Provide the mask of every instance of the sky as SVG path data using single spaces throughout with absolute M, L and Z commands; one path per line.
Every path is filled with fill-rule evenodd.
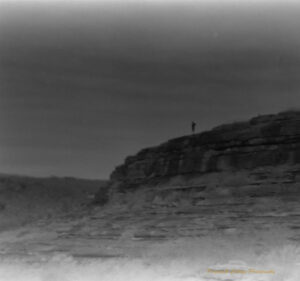
M 55 1 L 2 1 L 0 3 L 0 172 L 38 176 L 71 176 L 89 178 L 108 178 L 114 167 L 122 163 L 125 157 L 136 153 L 143 148 L 157 145 L 169 139 L 190 134 L 191 121 L 196 121 L 197 133 L 227 122 L 244 120 L 260 114 L 267 114 L 300 107 L 300 5 L 295 1 L 169 1 Z

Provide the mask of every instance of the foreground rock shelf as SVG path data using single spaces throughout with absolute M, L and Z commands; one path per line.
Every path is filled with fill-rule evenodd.
M 202 206 L 170 207 L 156 206 L 151 208 L 140 207 L 126 208 L 121 206 L 117 209 L 110 206 L 103 208 L 96 207 L 90 215 L 75 218 L 65 217 L 51 221 L 47 220 L 36 222 L 21 229 L 17 229 L 6 234 L 2 233 L 0 238 L 0 251 L 3 256 L 7 256 L 32 253 L 45 255 L 58 252 L 78 257 L 98 257 L 107 258 L 128 255 L 132 252 L 135 256 L 140 252 L 135 252 L 136 247 L 144 248 L 153 243 L 160 243 L 166 241 L 174 241 L 178 239 L 206 239 L 211 238 L 215 240 L 224 239 L 230 241 L 237 239 L 251 240 L 254 244 L 262 240 L 266 247 L 274 243 L 300 243 L 300 207 L 298 201 L 299 197 L 289 196 L 282 196 L 275 198 L 270 197 L 260 198 L 237 198 L 222 203 L 218 200 L 211 200 Z M 258 245 L 258 249 L 262 248 Z

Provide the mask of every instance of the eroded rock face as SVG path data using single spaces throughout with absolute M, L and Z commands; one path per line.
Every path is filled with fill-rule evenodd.
M 148 148 L 144 149 L 134 156 L 126 158 L 125 163 L 115 169 L 111 175 L 111 181 L 121 190 L 130 189 L 145 184 L 155 184 L 167 178 L 171 178 L 180 175 L 196 175 L 200 176 L 207 173 L 226 172 L 231 172 L 243 170 L 252 170 L 261 167 L 287 165 L 291 166 L 300 164 L 300 111 L 294 111 L 292 112 L 286 112 L 275 115 L 267 115 L 254 118 L 247 122 L 243 122 L 219 126 L 210 131 L 205 132 L 173 139 L 156 147 Z

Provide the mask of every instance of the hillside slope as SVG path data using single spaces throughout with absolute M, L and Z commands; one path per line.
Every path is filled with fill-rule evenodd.
M 40 219 L 57 217 L 69 214 L 75 214 L 86 205 L 90 203 L 98 189 L 105 185 L 106 181 L 69 178 L 60 178 L 56 177 L 44 178 L 38 178 L 22 176 L 17 176 L 1 174 L 0 177 L 0 230 L 6 229 L 28 223 L 35 222 Z

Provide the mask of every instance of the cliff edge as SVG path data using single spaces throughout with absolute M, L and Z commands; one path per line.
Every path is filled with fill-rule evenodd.
M 185 189 L 197 191 L 219 189 L 219 193 L 224 194 L 224 190 L 229 187 L 239 194 L 237 187 L 241 189 L 250 188 L 257 196 L 261 194 L 278 192 L 299 192 L 300 158 L 300 111 L 289 111 L 273 115 L 264 115 L 253 118 L 248 121 L 219 126 L 209 131 L 170 140 L 158 146 L 144 149 L 133 156 L 127 157 L 124 163 L 116 168 L 112 173 L 110 178 L 111 182 L 110 186 L 111 194 L 132 192 L 142 188 L 159 191 L 167 189 Z

